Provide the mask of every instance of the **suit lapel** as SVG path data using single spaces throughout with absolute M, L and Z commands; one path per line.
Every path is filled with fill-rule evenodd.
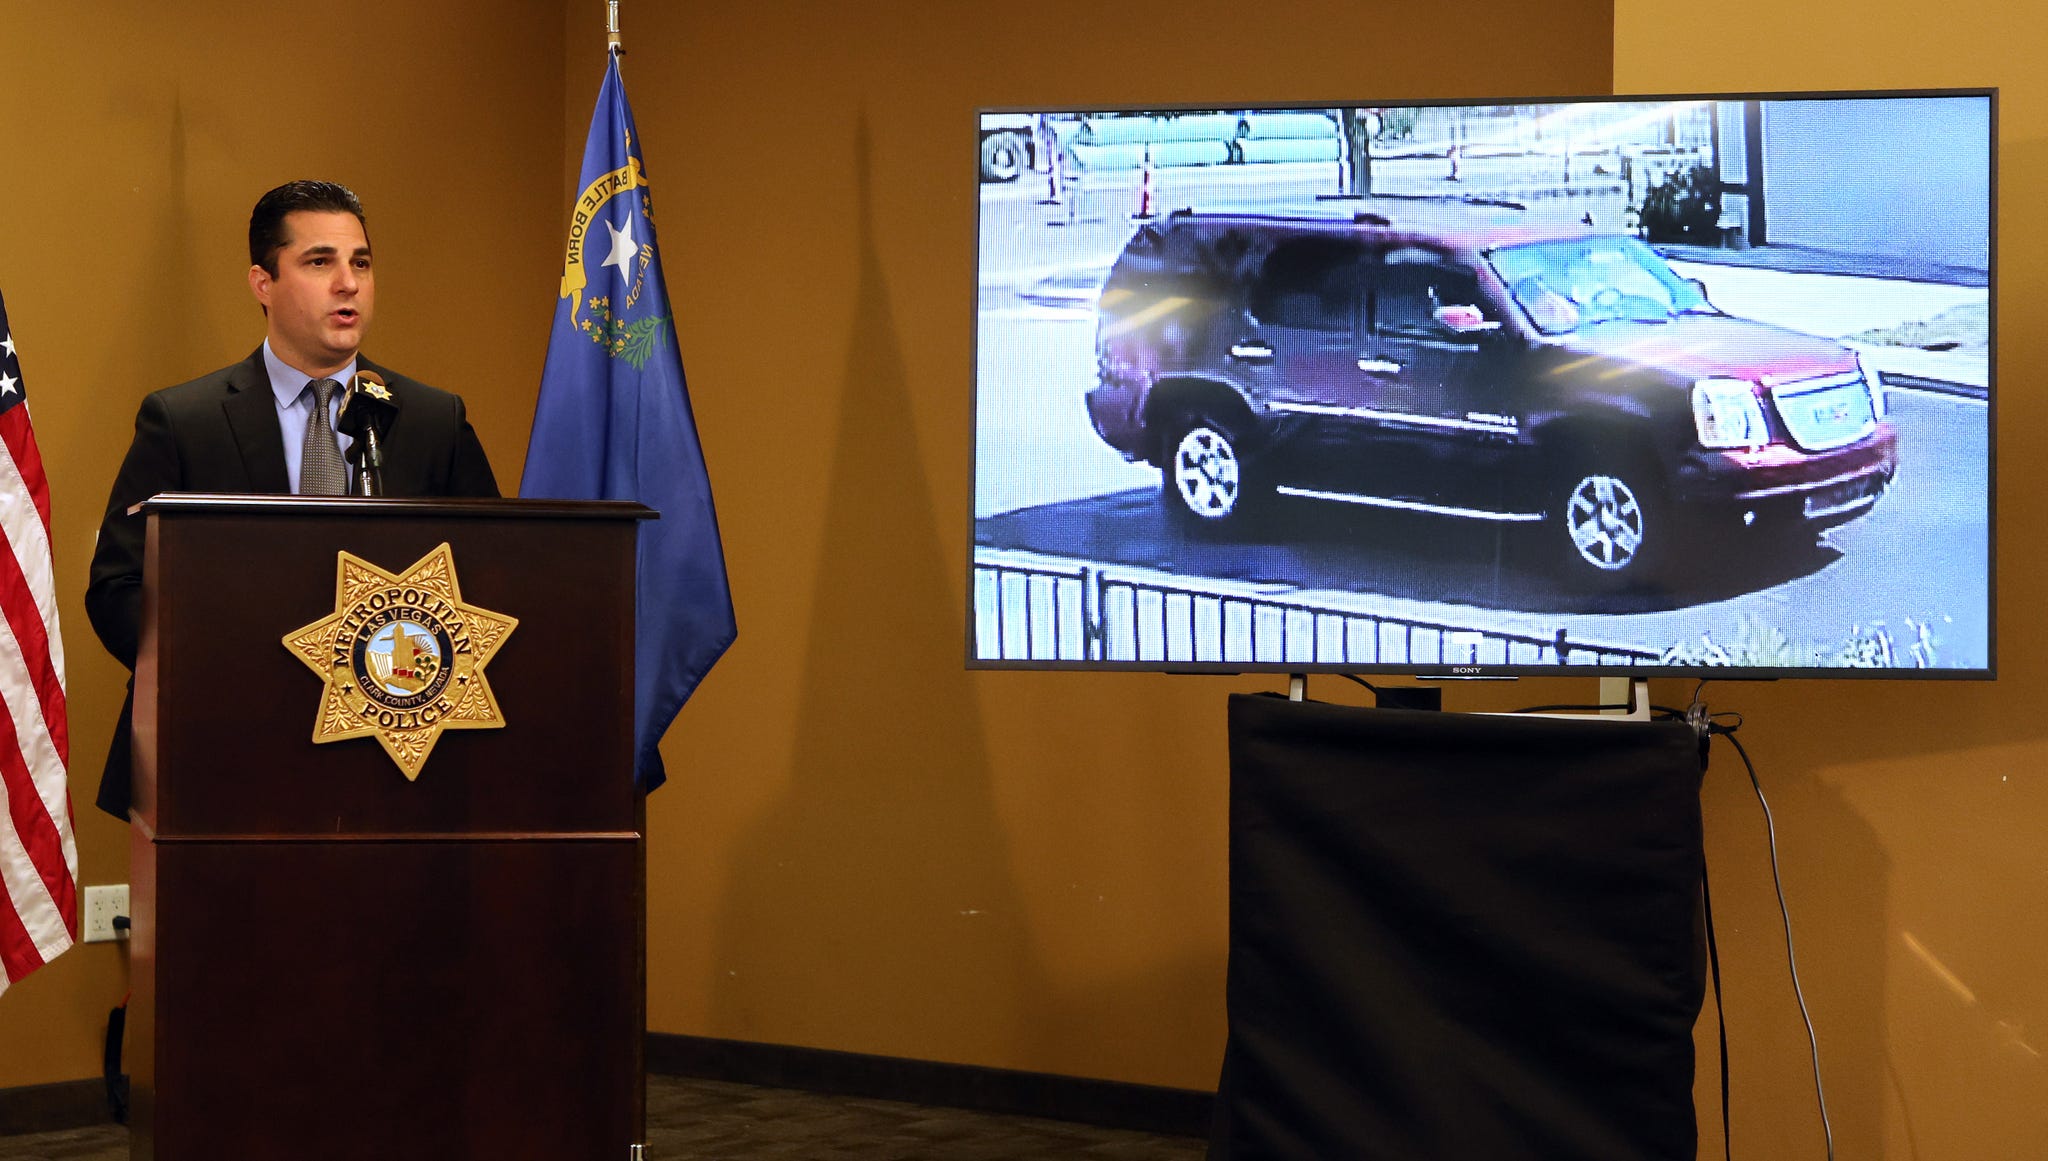
M 287 493 L 291 490 L 275 400 L 260 347 L 251 357 L 229 370 L 227 394 L 222 407 L 248 479 L 250 493 Z

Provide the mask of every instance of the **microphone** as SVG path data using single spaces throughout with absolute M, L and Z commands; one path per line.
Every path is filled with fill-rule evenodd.
M 381 441 L 397 417 L 398 403 L 382 377 L 374 371 L 358 371 L 351 379 L 344 394 L 335 425 L 337 432 L 350 436 L 353 441 L 347 456 L 354 465 L 350 491 L 357 496 L 374 497 L 383 496 Z

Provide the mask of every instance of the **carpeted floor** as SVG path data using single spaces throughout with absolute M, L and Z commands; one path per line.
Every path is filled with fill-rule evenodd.
M 1044 1120 L 691 1079 L 649 1077 L 647 1161 L 1021 1161 L 1044 1158 L 1065 1161 L 1201 1161 L 1204 1142 Z M 60 1132 L 0 1138 L 0 1161 L 127 1161 L 128 1132 L 117 1125 Z

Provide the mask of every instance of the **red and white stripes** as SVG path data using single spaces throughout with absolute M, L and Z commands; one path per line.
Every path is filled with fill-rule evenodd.
M 0 579 L 0 734 L 0 885 L 6 905 L 0 907 L 0 992 L 71 946 L 77 937 L 77 857 L 67 779 L 69 749 L 62 643 L 54 597 L 47 482 L 17 375 L 0 366 Z M 16 364 L 9 349 L 5 364 Z

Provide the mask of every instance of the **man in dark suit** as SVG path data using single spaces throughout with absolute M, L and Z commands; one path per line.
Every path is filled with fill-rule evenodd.
M 251 216 L 249 285 L 267 320 L 266 342 L 242 362 L 146 397 L 137 416 L 134 439 L 113 485 L 92 563 L 85 605 L 93 627 L 110 653 L 134 669 L 141 619 L 145 519 L 127 509 L 160 492 L 339 494 L 347 484 L 339 461 L 351 441 L 334 431 L 344 386 L 357 372 L 375 372 L 388 386 L 397 410 L 383 441 L 383 491 L 390 496 L 498 496 L 496 481 L 459 396 L 430 387 L 358 357 L 358 348 L 374 312 L 374 281 L 364 211 L 354 193 L 334 183 L 299 181 L 265 193 Z M 99 807 L 125 820 L 130 805 L 130 703 L 124 705 L 97 798 Z

